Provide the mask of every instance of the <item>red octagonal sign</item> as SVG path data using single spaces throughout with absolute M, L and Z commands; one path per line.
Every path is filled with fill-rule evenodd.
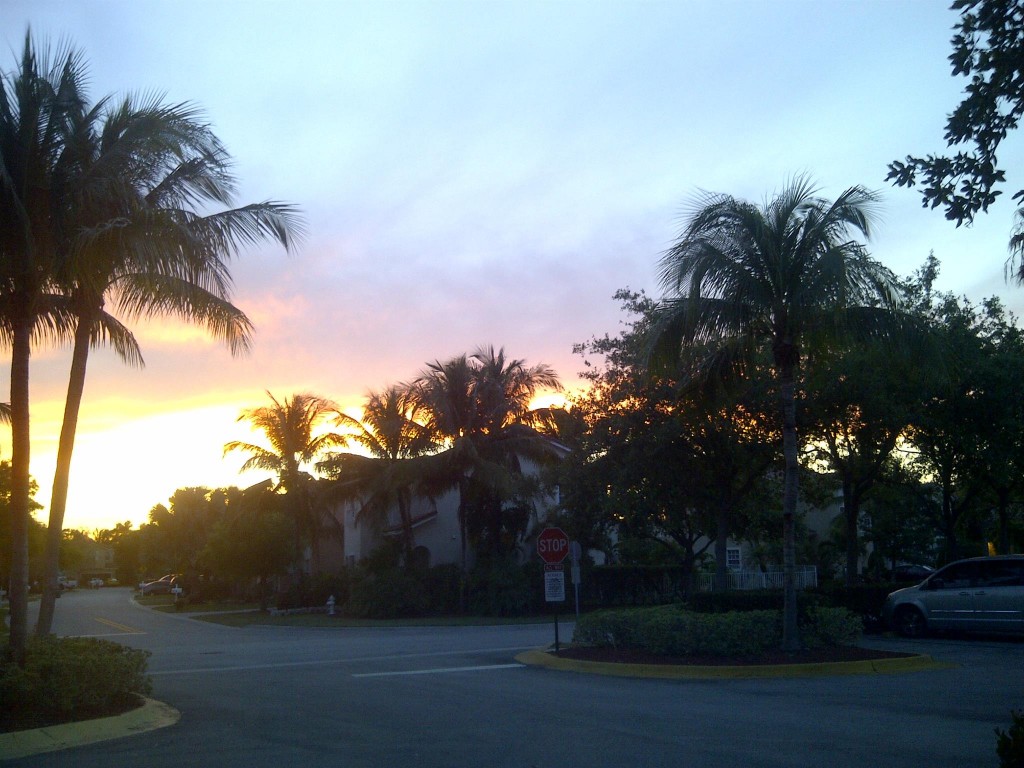
M 545 528 L 539 535 L 537 542 L 537 549 L 540 556 L 546 563 L 554 564 L 562 562 L 569 553 L 569 539 L 565 532 L 556 527 Z

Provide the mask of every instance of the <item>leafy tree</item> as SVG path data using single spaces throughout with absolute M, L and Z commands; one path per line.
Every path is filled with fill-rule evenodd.
M 270 578 L 284 572 L 292 561 L 293 553 L 289 543 L 293 537 L 294 523 L 283 510 L 283 497 L 262 486 L 258 486 L 235 496 L 227 514 L 215 523 L 208 537 L 202 556 L 213 570 L 236 578 L 257 580 L 261 611 L 268 609 L 270 595 Z
M 278 477 L 275 491 L 284 491 L 288 513 L 295 522 L 297 556 L 303 540 L 311 547 L 314 570 L 320 568 L 320 538 L 324 513 L 312 491 L 313 478 L 303 469 L 334 448 L 344 444 L 345 436 L 334 432 L 320 432 L 321 425 L 330 422 L 339 409 L 332 401 L 307 393 L 296 394 L 279 402 L 268 392 L 272 405 L 247 409 L 242 412 L 239 421 L 248 421 L 266 437 L 269 447 L 234 440 L 224 446 L 224 455 L 237 450 L 250 455 L 239 471 L 258 469 L 270 471 Z
M 72 529 L 63 529 L 62 535 L 59 567 L 67 573 L 76 573 L 80 571 L 83 565 L 87 564 L 95 548 L 95 542 L 87 531 Z
M 931 155 L 890 162 L 888 178 L 897 185 L 910 187 L 922 183 L 922 200 L 925 207 L 942 207 L 947 218 L 959 225 L 972 222 L 978 212 L 985 212 L 1001 192 L 996 188 L 1005 181 L 1005 171 L 998 166 L 997 150 L 1010 131 L 1016 128 L 1024 112 L 1024 7 L 1016 0 L 954 0 L 950 8 L 962 12 L 951 41 L 953 50 L 949 57 L 953 76 L 969 78 L 963 100 L 947 118 L 944 137 L 949 148 L 971 145 L 972 149 L 958 151 L 955 156 Z M 1015 269 L 1018 283 L 1024 280 L 1024 208 L 1018 208 L 1016 230 L 1010 242 L 1012 255 L 1009 267 Z M 1023 188 L 1012 196 L 1019 203 L 1024 201 Z
M 731 381 L 728 399 L 720 388 L 710 386 L 681 391 L 672 375 L 650 374 L 644 367 L 646 337 L 657 314 L 656 304 L 641 293 L 621 291 L 615 295 L 633 317 L 619 337 L 595 339 L 576 348 L 579 353 L 604 356 L 605 363 L 597 368 L 587 361 L 588 392 L 574 400 L 574 409 L 587 423 L 587 433 L 575 442 L 563 483 L 563 503 L 572 521 L 580 516 L 618 521 L 619 540 L 645 539 L 667 549 L 690 571 L 714 541 L 718 587 L 728 588 L 726 546 L 730 536 L 741 539 L 751 507 L 776 456 L 770 447 L 774 419 L 766 409 L 763 370 L 751 365 L 748 375 Z
M 10 513 L 12 480 L 11 462 L 4 460 L 0 462 L 0 587 L 9 591 L 11 582 L 12 529 Z M 26 545 L 30 561 L 35 560 L 42 552 L 42 545 L 45 535 L 45 527 L 30 516 Z M 37 490 L 37 485 L 33 478 L 30 482 L 30 514 L 42 508 L 33 498 Z
M 211 531 L 225 515 L 229 497 L 239 494 L 237 489 L 213 490 L 203 487 L 187 487 L 176 490 L 169 499 L 169 507 L 162 504 L 155 505 L 149 512 L 149 524 L 142 527 L 143 535 L 143 557 L 149 570 L 158 570 L 186 574 L 197 574 L 206 570 L 202 555 Z
M 819 197 L 807 179 L 796 178 L 762 207 L 725 195 L 702 194 L 688 216 L 682 234 L 661 260 L 661 283 L 669 295 L 661 304 L 659 321 L 654 334 L 659 351 L 683 358 L 695 379 L 720 377 L 762 354 L 770 355 L 778 386 L 784 463 L 783 522 L 785 598 L 783 648 L 790 651 L 799 648 L 795 578 L 795 526 L 798 495 L 799 447 L 796 414 L 798 371 L 807 351 L 839 339 L 868 337 L 884 329 L 893 297 L 894 280 L 888 270 L 871 258 L 852 234 L 870 235 L 871 215 L 878 196 L 860 187 L 849 188 L 832 203 Z
M 1008 315 L 997 298 L 991 298 L 983 303 L 984 324 L 981 329 L 981 360 L 973 372 L 978 380 L 974 391 L 983 420 L 979 434 L 979 461 L 977 465 L 985 491 L 986 500 L 991 499 L 997 519 L 995 540 L 998 552 L 1004 554 L 1012 551 L 1012 530 L 1015 509 L 1019 513 L 1024 497 L 1024 399 L 1020 395 L 1020 382 L 1024 380 L 1024 335 L 1012 315 Z
M 907 432 L 922 396 L 921 370 L 930 363 L 921 363 L 921 352 L 894 356 L 887 345 L 876 343 L 835 350 L 818 359 L 807 375 L 805 409 L 807 427 L 805 431 L 809 457 L 827 467 L 841 483 L 843 508 L 843 541 L 845 545 L 845 582 L 852 586 L 857 580 L 860 548 L 859 527 L 863 506 L 884 475 L 884 469 Z
M 894 455 L 884 468 L 879 481 L 862 507 L 861 527 L 864 531 L 864 541 L 873 546 L 873 555 L 869 560 L 869 570 L 876 579 L 883 578 L 882 568 L 892 568 L 901 563 L 909 563 L 934 565 L 937 559 L 936 534 L 941 527 L 939 520 L 939 508 L 935 501 L 935 487 L 923 479 L 918 469 Z
M 116 524 L 113 529 L 104 529 L 96 532 L 96 542 L 110 546 L 113 550 L 117 577 L 122 584 L 136 584 L 142 576 L 141 570 L 141 539 L 139 530 L 135 530 L 131 520 Z
M 955 559 L 961 556 L 961 532 L 968 518 L 978 510 L 985 484 L 982 446 L 984 433 L 990 429 L 990 419 L 981 395 L 986 385 L 981 380 L 984 356 L 981 329 L 986 322 L 985 314 L 967 300 L 958 300 L 948 293 L 931 296 L 931 304 L 926 309 L 946 354 L 947 363 L 942 370 L 933 372 L 929 378 L 908 437 L 916 453 L 911 460 L 922 475 L 932 478 L 940 498 L 940 531 L 946 542 L 945 559 Z

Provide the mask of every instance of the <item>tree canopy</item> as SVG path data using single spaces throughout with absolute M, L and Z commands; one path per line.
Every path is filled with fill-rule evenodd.
M 944 136 L 949 149 L 964 147 L 952 155 L 931 154 L 921 157 L 908 155 L 904 160 L 890 163 L 887 179 L 899 186 L 920 187 L 924 207 L 943 208 L 946 218 L 959 225 L 970 224 L 979 212 L 985 212 L 1001 193 L 1000 187 L 1006 180 L 1006 171 L 998 164 L 997 151 L 1010 132 L 1016 129 L 1024 112 L 1024 7 L 1016 0 L 955 0 L 951 8 L 962 12 L 951 41 L 953 50 L 949 57 L 953 76 L 968 78 L 964 98 L 947 118 Z M 1024 208 L 1017 208 L 1015 231 L 1010 241 L 1011 259 L 1009 266 L 1019 283 L 1024 281 Z M 1024 203 L 1024 188 L 1012 194 L 1017 203 Z

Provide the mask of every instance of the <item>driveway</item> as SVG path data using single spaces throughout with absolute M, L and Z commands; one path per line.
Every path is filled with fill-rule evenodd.
M 205 766 L 311 766 L 548 767 L 696 766 L 921 767 L 996 765 L 994 727 L 1008 727 L 1010 708 L 1024 708 L 1024 641 L 991 639 L 907 640 L 870 638 L 865 645 L 926 654 L 959 666 L 910 674 L 801 679 L 674 681 L 601 677 L 520 666 L 512 659 L 518 651 L 551 643 L 551 626 L 357 629 L 229 628 L 141 608 L 131 603 L 127 590 L 106 589 L 68 594 L 58 604 L 58 633 L 103 635 L 150 651 L 155 696 L 183 712 L 178 725 L 121 740 L 12 762 L 20 766 Z

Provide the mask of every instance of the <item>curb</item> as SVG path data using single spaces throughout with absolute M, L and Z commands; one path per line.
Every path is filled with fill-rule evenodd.
M 918 655 L 907 657 L 846 662 L 831 662 L 783 665 L 716 666 L 637 664 L 585 661 L 560 658 L 543 649 L 537 649 L 518 654 L 514 659 L 523 664 L 564 671 L 622 677 L 666 679 L 721 679 L 788 678 L 873 674 L 894 674 L 936 669 L 954 668 L 959 665 L 943 662 L 937 662 L 927 655 Z
M 145 697 L 142 706 L 121 715 L 0 734 L 0 760 L 8 760 L 106 741 L 146 732 L 176 724 L 181 716 L 179 711 L 168 705 Z

